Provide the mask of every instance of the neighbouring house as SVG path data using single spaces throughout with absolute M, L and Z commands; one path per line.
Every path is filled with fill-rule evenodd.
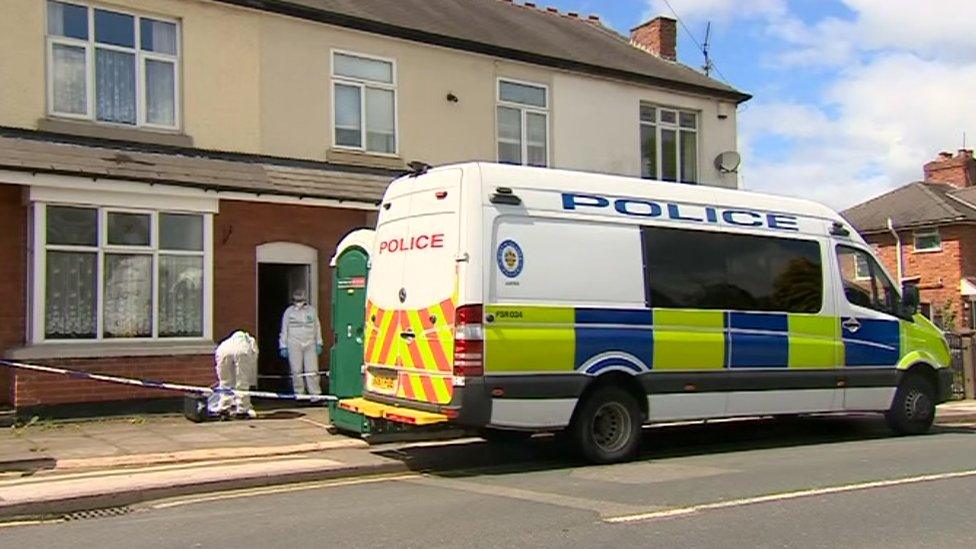
M 976 207 L 976 162 L 972 150 L 962 149 L 955 155 L 946 151 L 924 166 L 924 180 L 906 185 L 848 209 L 842 213 L 875 249 L 887 269 L 904 282 L 916 283 L 920 290 L 923 314 L 948 329 L 969 330 L 976 328 Z
M 262 388 L 281 389 L 285 366 L 275 353 L 279 318 L 292 288 L 306 288 L 322 319 L 324 335 L 331 340 L 329 258 L 346 232 L 372 223 L 385 186 L 414 160 L 435 164 L 479 160 L 612 173 L 693 184 L 737 187 L 737 175 L 715 159 L 737 149 L 737 105 L 750 96 L 675 61 L 675 20 L 657 17 L 622 37 L 595 18 L 501 0 L 6 0 L 0 25 L 0 267 L 0 357 L 95 372 L 203 385 L 211 383 L 213 343 L 238 327 L 257 334 L 262 351 L 259 369 Z M 21 413 L 70 413 L 175 404 L 171 393 L 5 369 L 0 370 L 0 404 Z

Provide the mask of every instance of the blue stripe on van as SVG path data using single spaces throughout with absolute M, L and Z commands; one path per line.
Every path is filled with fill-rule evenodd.
M 579 369 L 586 365 L 586 374 L 596 374 L 603 370 L 614 366 L 638 373 L 650 369 L 653 356 L 652 310 L 642 309 L 576 309 L 575 314 L 576 325 L 575 332 L 575 368 Z M 599 355 L 606 355 L 603 359 L 593 362 Z M 641 364 L 634 365 L 634 359 Z
M 789 354 L 788 315 L 783 313 L 757 313 L 729 312 L 727 316 L 727 367 L 732 368 L 745 368 L 788 367 Z
M 602 309 L 588 308 L 588 309 L 575 309 L 575 321 L 577 325 L 584 324 L 600 324 L 633 325 L 650 326 L 652 323 L 653 315 L 651 309 Z
M 898 321 L 877 319 L 859 318 L 860 328 L 853 334 L 842 326 L 841 330 L 845 351 L 845 366 L 896 366 L 900 356 L 900 326 Z M 838 322 L 843 322 L 843 318 L 839 318 Z

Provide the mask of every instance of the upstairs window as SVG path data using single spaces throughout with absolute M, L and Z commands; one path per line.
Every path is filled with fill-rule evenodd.
M 334 51 L 332 69 L 333 73 L 334 121 L 334 146 L 382 154 L 397 154 L 396 95 L 396 74 L 394 61 Z
M 174 129 L 179 127 L 179 24 L 174 21 L 53 0 L 47 1 L 48 110 L 53 115 L 124 125 Z
M 640 108 L 640 135 L 642 178 L 694 184 L 699 181 L 698 168 L 698 130 L 699 118 L 696 113 L 642 104 Z
M 851 304 L 889 314 L 899 316 L 901 308 L 901 299 L 894 286 L 874 259 L 866 251 L 846 246 L 837 246 L 836 250 L 840 271 L 842 287 L 847 301 Z M 858 276 L 859 264 L 863 264 L 867 271 L 863 277 Z
M 548 111 L 549 105 L 548 88 L 544 86 L 517 82 L 508 80 L 498 80 L 497 128 L 497 154 L 499 163 L 544 167 L 548 166 Z
M 931 230 L 914 232 L 914 250 L 917 252 L 926 252 L 941 251 L 941 238 L 938 229 Z
M 869 259 L 866 254 L 854 254 L 854 279 L 859 281 L 871 279 L 871 273 Z

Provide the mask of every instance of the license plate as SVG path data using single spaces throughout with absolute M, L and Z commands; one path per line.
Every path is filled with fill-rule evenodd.
M 372 385 L 374 389 L 382 391 L 391 391 L 395 390 L 396 378 L 395 376 L 391 375 L 374 374 L 372 378 Z

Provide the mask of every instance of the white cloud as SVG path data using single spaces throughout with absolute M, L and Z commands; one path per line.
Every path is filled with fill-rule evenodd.
M 882 49 L 906 49 L 927 54 L 936 54 L 941 57 L 976 59 L 976 30 L 973 25 L 976 18 L 976 3 L 972 0 L 940 0 L 936 1 L 900 0 L 843 0 L 847 7 L 857 14 L 854 31 L 858 33 L 849 39 L 863 41 L 865 48 Z
M 976 110 L 973 92 L 976 88 L 976 64 L 962 65 L 952 62 L 931 61 L 911 53 L 891 53 L 844 70 L 826 87 L 822 106 L 758 100 L 740 115 L 744 159 L 743 181 L 746 188 L 817 199 L 838 208 L 847 207 L 886 190 L 921 178 L 922 164 L 934 158 L 938 150 L 957 148 L 966 129 L 976 138 Z M 790 147 L 785 159 L 773 160 L 757 156 L 756 141 L 770 138 L 785 139 Z M 832 118 L 825 113 L 827 107 L 837 112 Z
M 938 150 L 959 148 L 964 130 L 969 132 L 971 144 L 976 140 L 976 0 L 838 0 L 851 14 L 843 17 L 829 16 L 810 23 L 800 18 L 785 0 L 669 0 L 689 25 L 710 19 L 726 27 L 749 25 L 778 48 L 761 56 L 774 90 L 776 73 L 789 74 L 792 80 L 808 71 L 810 88 L 819 94 L 807 103 L 759 94 L 739 116 L 743 158 L 742 182 L 748 188 L 816 199 L 840 209 L 922 177 L 922 164 L 934 158 Z M 671 14 L 663 0 L 647 0 L 653 13 Z
M 769 17 L 787 14 L 787 5 L 786 0 L 668 0 L 673 8 L 682 19 L 699 21 L 709 19 L 726 22 L 738 18 Z M 647 0 L 648 6 L 647 15 L 652 17 L 658 15 L 675 16 L 664 0 Z

